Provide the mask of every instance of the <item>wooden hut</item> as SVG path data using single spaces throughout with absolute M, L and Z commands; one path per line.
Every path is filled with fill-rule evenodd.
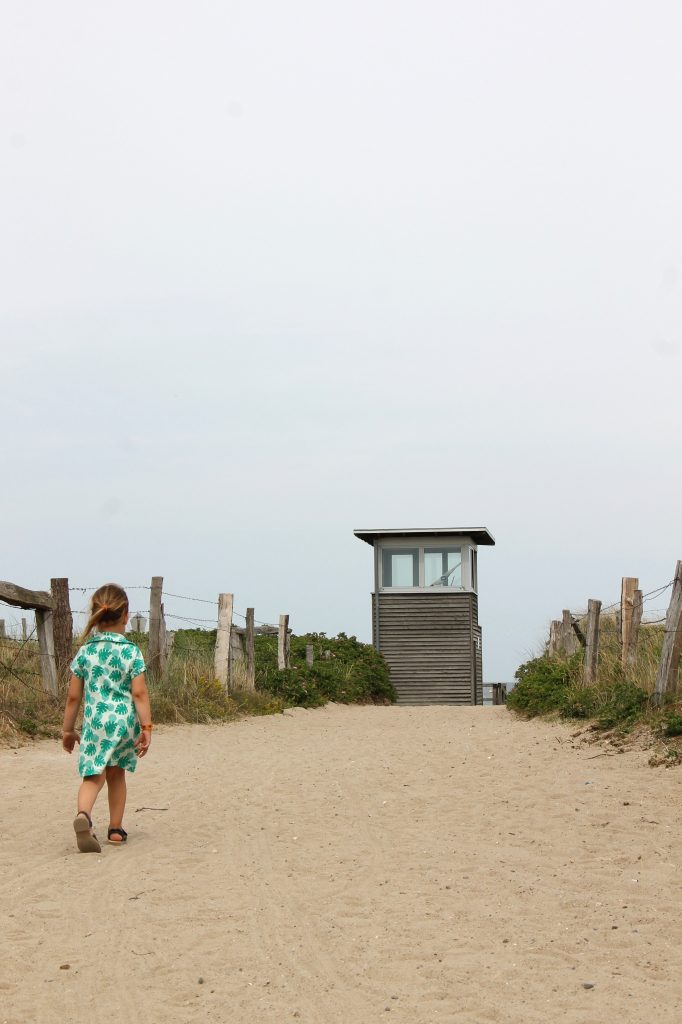
M 388 662 L 400 704 L 482 704 L 482 635 L 478 620 L 478 586 L 477 553 L 479 545 L 494 545 L 495 540 L 486 528 L 450 528 L 446 529 L 397 529 L 355 530 L 353 534 L 374 548 L 374 590 L 372 598 L 373 644 Z

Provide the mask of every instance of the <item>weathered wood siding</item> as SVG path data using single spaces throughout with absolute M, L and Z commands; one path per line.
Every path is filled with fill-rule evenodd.
M 475 655 L 474 628 L 478 629 L 476 595 L 470 592 L 408 593 L 392 593 L 384 591 L 378 595 L 378 623 L 376 594 L 372 597 L 374 642 L 388 663 L 392 680 L 401 703 L 420 704 L 464 704 L 482 703 L 482 671 L 477 671 L 478 651 Z
M 473 626 L 475 668 L 476 676 L 476 704 L 483 704 L 483 681 L 482 658 L 482 634 L 481 627 L 475 622 Z

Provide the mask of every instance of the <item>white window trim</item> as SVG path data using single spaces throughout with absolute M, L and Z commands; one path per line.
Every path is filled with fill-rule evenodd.
M 377 567 L 378 579 L 375 580 L 375 586 L 380 592 L 393 593 L 462 593 L 477 593 L 472 584 L 472 567 L 471 552 L 477 549 L 477 545 L 467 536 L 437 536 L 419 535 L 407 537 L 389 537 L 374 542 L 378 550 Z M 462 561 L 462 585 L 458 587 L 425 586 L 424 551 L 426 547 L 437 548 L 457 547 L 461 549 Z M 418 587 L 383 587 L 383 550 L 392 550 L 401 548 L 410 549 L 418 549 Z

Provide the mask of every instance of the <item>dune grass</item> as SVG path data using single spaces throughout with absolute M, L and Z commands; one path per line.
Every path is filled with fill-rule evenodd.
M 291 637 L 291 667 L 281 672 L 277 668 L 277 636 L 256 636 L 256 689 L 248 689 L 245 665 L 237 659 L 233 665 L 229 694 L 215 678 L 213 660 L 216 630 L 183 630 L 177 632 L 164 673 L 159 679 L 148 679 L 153 717 L 156 722 L 199 723 L 230 720 L 246 715 L 275 714 L 290 706 L 316 707 L 330 701 L 344 702 L 389 703 L 395 700 L 395 692 L 390 682 L 386 663 L 371 647 L 343 634 L 331 639 L 320 633 Z M 62 682 L 56 698 L 43 690 L 37 642 L 0 639 L 0 736 L 60 736 L 67 683 Z M 305 665 L 306 644 L 312 644 L 315 652 L 314 667 Z M 147 654 L 147 635 L 132 633 L 131 637 Z
M 550 657 L 546 651 L 520 666 L 515 675 L 517 682 L 507 698 L 508 708 L 526 717 L 545 715 L 583 721 L 597 732 L 613 732 L 622 736 L 635 731 L 648 731 L 652 739 L 668 745 L 668 758 L 673 761 L 682 760 L 682 742 L 676 741 L 668 744 L 668 740 L 682 735 L 682 694 L 679 689 L 660 708 L 654 703 L 653 695 L 664 634 L 664 624 L 643 624 L 639 633 L 634 666 L 622 667 L 621 650 L 616 618 L 608 615 L 601 618 L 599 659 L 596 683 L 587 687 L 583 683 L 583 649 L 569 657 Z

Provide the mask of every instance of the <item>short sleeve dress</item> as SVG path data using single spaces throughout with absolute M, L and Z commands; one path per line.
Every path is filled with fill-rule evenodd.
M 138 757 L 134 745 L 141 731 L 131 692 L 133 679 L 145 672 L 145 663 L 139 648 L 122 634 L 113 632 L 95 633 L 79 650 L 71 665 L 71 672 L 84 681 L 84 703 L 78 771 L 82 777 L 101 774 L 108 765 L 120 767 L 132 772 L 136 770 Z

